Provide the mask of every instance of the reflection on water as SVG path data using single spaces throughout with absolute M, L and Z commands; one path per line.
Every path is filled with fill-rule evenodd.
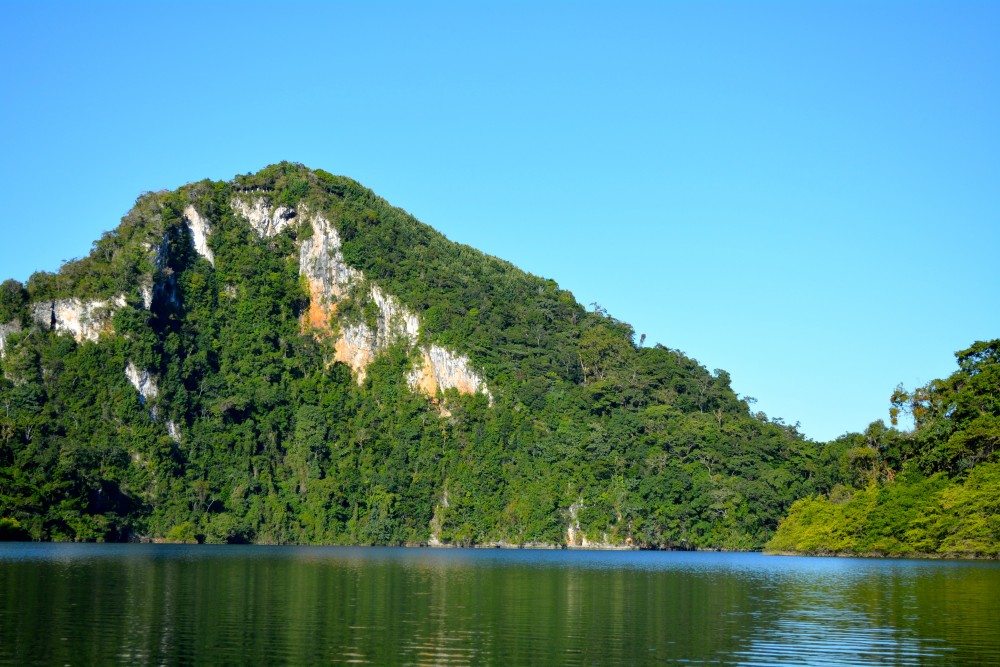
M 1000 563 L 980 563 L 784 558 L 747 554 L 247 547 L 195 547 L 139 545 L 16 545 L 0 545 L 0 664 L 125 664 L 624 665 L 663 664 L 713 665 L 1000 665 Z
M 872 624 L 878 621 L 863 614 L 824 609 L 804 610 L 790 618 L 778 620 L 751 638 L 747 649 L 733 652 L 733 656 L 739 665 L 813 665 L 820 666 L 883 664 L 901 665 L 949 664 L 948 655 L 950 649 L 936 639 L 917 637 L 912 633 L 889 627 L 878 627 Z

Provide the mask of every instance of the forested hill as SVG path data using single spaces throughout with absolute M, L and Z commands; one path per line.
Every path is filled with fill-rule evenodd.
M 790 514 L 768 546 L 770 550 L 827 554 L 874 555 L 926 555 L 944 557 L 1000 557 L 1000 339 L 979 342 L 955 354 L 960 368 L 948 378 L 931 382 L 910 392 L 900 385 L 892 395 L 891 421 L 896 422 L 901 413 L 910 413 L 916 427 L 905 433 L 876 421 L 862 434 L 848 434 L 827 446 L 837 452 L 848 481 L 825 495 L 811 496 L 794 503 Z
M 25 285 L 9 279 L 0 286 L 0 530 L 8 536 L 60 540 L 164 539 L 183 541 L 279 543 L 626 544 L 672 548 L 761 548 L 795 499 L 827 493 L 847 480 L 832 451 L 751 409 L 731 389 L 726 371 L 710 372 L 680 351 L 635 340 L 633 329 L 598 307 L 588 311 L 556 284 L 448 239 L 348 178 L 285 162 L 228 182 L 201 181 L 170 192 L 144 193 L 117 227 L 97 240 L 88 256 L 66 263 L 57 274 L 35 273 Z

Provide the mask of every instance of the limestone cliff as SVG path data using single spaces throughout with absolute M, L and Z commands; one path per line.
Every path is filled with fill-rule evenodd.
M 232 208 L 246 219 L 257 233 L 263 238 L 274 236 L 287 226 L 296 216 L 295 210 L 285 206 L 273 206 L 269 198 L 260 196 L 250 196 L 236 195 L 231 201 Z
M 211 225 L 204 219 L 200 215 L 194 207 L 190 205 L 184 209 L 184 220 L 191 232 L 195 249 L 198 254 L 204 257 L 214 266 L 215 261 L 213 251 L 208 247 L 207 239 L 211 232 Z
M 407 378 L 409 384 L 428 396 L 435 396 L 439 389 L 455 388 L 461 393 L 473 394 L 478 393 L 489 394 L 485 384 L 469 366 L 466 358 L 437 345 L 432 345 L 421 349 L 422 357 L 418 366 L 411 371 Z
M 32 319 L 41 325 L 54 331 L 71 333 L 79 343 L 85 340 L 96 341 L 100 335 L 111 332 L 111 319 L 116 309 L 126 306 L 125 297 L 119 296 L 109 301 L 94 300 L 87 301 L 76 298 L 70 298 L 39 302 L 32 305 L 31 312 Z
M 161 231 L 157 234 L 151 234 L 144 245 L 152 270 L 139 277 L 138 290 L 143 307 L 148 310 L 152 308 L 154 303 L 176 309 L 181 304 L 176 278 L 171 270 L 166 269 L 170 258 L 170 231 Z M 212 226 L 209 220 L 202 216 L 193 205 L 187 205 L 183 211 L 183 221 L 190 233 L 191 241 L 194 250 L 214 266 L 215 262 L 214 254 L 208 244 L 208 239 L 212 232 Z
M 346 297 L 352 285 L 360 283 L 362 279 L 361 273 L 345 263 L 341 250 L 341 240 L 336 227 L 323 217 L 318 215 L 311 217 L 312 235 L 301 241 L 300 252 L 300 273 L 306 278 L 310 293 L 310 305 L 305 324 L 318 330 L 328 329 L 338 300 Z
M 416 345 L 419 332 L 419 324 L 416 316 L 402 306 L 394 297 L 385 294 L 374 284 L 367 295 L 377 307 L 374 329 L 364 323 L 346 323 L 340 326 L 340 336 L 335 343 L 336 356 L 334 360 L 346 363 L 357 373 L 359 383 L 364 379 L 367 367 L 373 360 L 376 355 L 395 343 L 403 342 L 409 345 Z M 468 364 L 468 360 L 463 357 L 461 363 Z M 419 388 L 416 384 L 411 382 L 411 387 Z M 315 291 L 310 280 L 311 292 Z M 429 392 L 428 396 L 434 396 L 434 392 Z
M 148 281 L 143 281 L 139 286 L 139 292 L 144 308 L 148 310 L 151 307 L 153 299 L 153 288 L 152 279 L 148 279 Z
M 305 278 L 310 294 L 310 306 L 303 318 L 303 327 L 320 335 L 338 332 L 334 344 L 335 360 L 350 365 L 360 384 L 364 379 L 369 365 L 378 354 L 394 344 L 403 343 L 411 347 L 418 345 L 420 330 L 419 317 L 377 285 L 371 284 L 363 295 L 353 293 L 364 288 L 366 283 L 363 273 L 345 263 L 338 229 L 322 215 L 312 213 L 302 204 L 296 209 L 283 206 L 274 206 L 266 196 L 241 194 L 232 198 L 231 207 L 246 219 L 262 238 L 270 237 L 292 224 L 298 224 L 300 216 L 311 228 L 312 233 L 300 242 L 300 274 Z M 436 345 L 420 346 L 420 363 L 407 377 L 409 386 L 433 398 L 441 391 L 451 389 L 467 394 L 482 393 L 492 398 L 482 378 L 472 369 L 468 358 Z M 369 299 L 376 306 L 374 322 L 339 322 L 334 326 L 338 302 L 350 296 L 359 296 Z
M 322 215 L 311 213 L 304 204 L 297 207 L 275 206 L 265 193 L 242 192 L 233 196 L 230 203 L 234 211 L 244 218 L 261 238 L 269 238 L 304 220 L 313 232 L 300 241 L 300 272 L 307 283 L 310 295 L 309 309 L 303 318 L 303 327 L 321 336 L 335 333 L 334 360 L 348 364 L 361 384 L 374 357 L 392 345 L 402 343 L 417 350 L 418 361 L 407 377 L 410 387 L 432 398 L 448 388 L 469 394 L 481 393 L 492 397 L 483 380 L 472 368 L 468 358 L 438 345 L 420 345 L 420 323 L 417 315 L 345 262 L 339 233 L 335 225 Z M 124 294 L 109 301 L 68 298 L 36 302 L 31 307 L 31 319 L 52 331 L 70 333 L 78 342 L 94 341 L 111 330 L 114 311 L 126 305 Z M 176 307 L 179 301 L 176 277 L 166 269 L 170 244 L 166 237 L 148 244 L 153 271 L 140 279 L 139 292 L 143 307 L 150 309 L 154 303 Z M 195 250 L 214 266 L 216 257 L 207 243 L 213 227 L 191 204 L 183 213 Z M 338 303 L 347 298 L 362 298 L 374 305 L 374 317 L 365 322 L 335 321 Z M 130 364 L 125 372 L 145 402 L 156 398 L 155 379 Z M 0 325 L 0 355 L 4 352 L 7 334 L 16 329 L 11 325 Z

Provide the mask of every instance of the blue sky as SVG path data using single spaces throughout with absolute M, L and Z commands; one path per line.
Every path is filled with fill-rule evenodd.
M 801 426 L 808 436 L 823 441 L 887 416 L 888 397 L 897 382 L 912 386 L 952 373 L 955 351 L 1000 334 L 1000 2 L 363 3 L 5 3 L 0 25 L 0 202 L 0 278 L 21 278 L 85 254 L 102 231 L 113 228 L 139 194 L 205 178 L 226 179 L 285 159 L 350 176 L 449 236 L 558 282 L 585 304 L 596 302 L 655 342 L 683 350 L 708 367 L 730 370 L 736 392 L 758 398 L 756 408 Z

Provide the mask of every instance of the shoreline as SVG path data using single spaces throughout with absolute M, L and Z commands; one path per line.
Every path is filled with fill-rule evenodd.
M 974 553 L 957 553 L 949 554 L 914 552 L 897 553 L 874 551 L 869 552 L 811 551 L 765 550 L 760 552 L 768 556 L 816 557 L 839 558 L 858 558 L 876 560 L 906 559 L 915 560 L 955 560 L 978 561 L 1000 561 L 1000 555 L 981 555 Z
M 172 540 L 160 537 L 138 536 L 134 539 L 118 541 L 32 540 L 0 540 L 0 543 L 73 544 L 97 543 L 104 544 L 130 544 L 232 546 L 300 546 L 323 547 L 391 547 L 435 549 L 491 549 L 514 550 L 557 550 L 580 551 L 645 551 L 741 553 L 760 553 L 760 550 L 743 550 L 699 547 L 695 548 L 680 548 L 662 545 L 646 545 L 603 543 L 591 543 L 584 545 L 538 542 L 514 543 L 503 541 L 469 544 L 437 543 L 426 541 L 395 544 L 331 543 L 281 543 L 259 542 L 215 543 L 200 542 L 193 540 Z
M 537 542 L 529 542 L 521 544 L 501 541 L 467 545 L 447 543 L 413 542 L 398 544 L 324 544 L 292 543 L 280 544 L 260 542 L 207 544 L 210 546 L 282 546 L 341 547 L 397 547 L 421 549 L 474 549 L 574 551 L 641 551 L 689 553 L 759 553 L 766 556 L 788 557 L 835 558 L 855 558 L 875 560 L 903 560 L 1000 561 L 1000 555 L 982 555 L 974 553 L 950 553 L 946 554 L 914 552 L 899 553 L 876 551 L 862 552 L 772 550 L 765 549 L 749 550 L 698 547 L 694 548 L 677 548 L 668 546 L 601 543 L 592 543 L 585 545 Z M 118 542 L 102 542 L 34 540 L 0 540 L 0 545 L 7 543 L 19 543 L 82 544 L 86 543 L 123 544 L 187 545 L 191 546 L 206 545 L 202 542 L 169 540 L 165 538 L 140 537 L 133 540 Z

